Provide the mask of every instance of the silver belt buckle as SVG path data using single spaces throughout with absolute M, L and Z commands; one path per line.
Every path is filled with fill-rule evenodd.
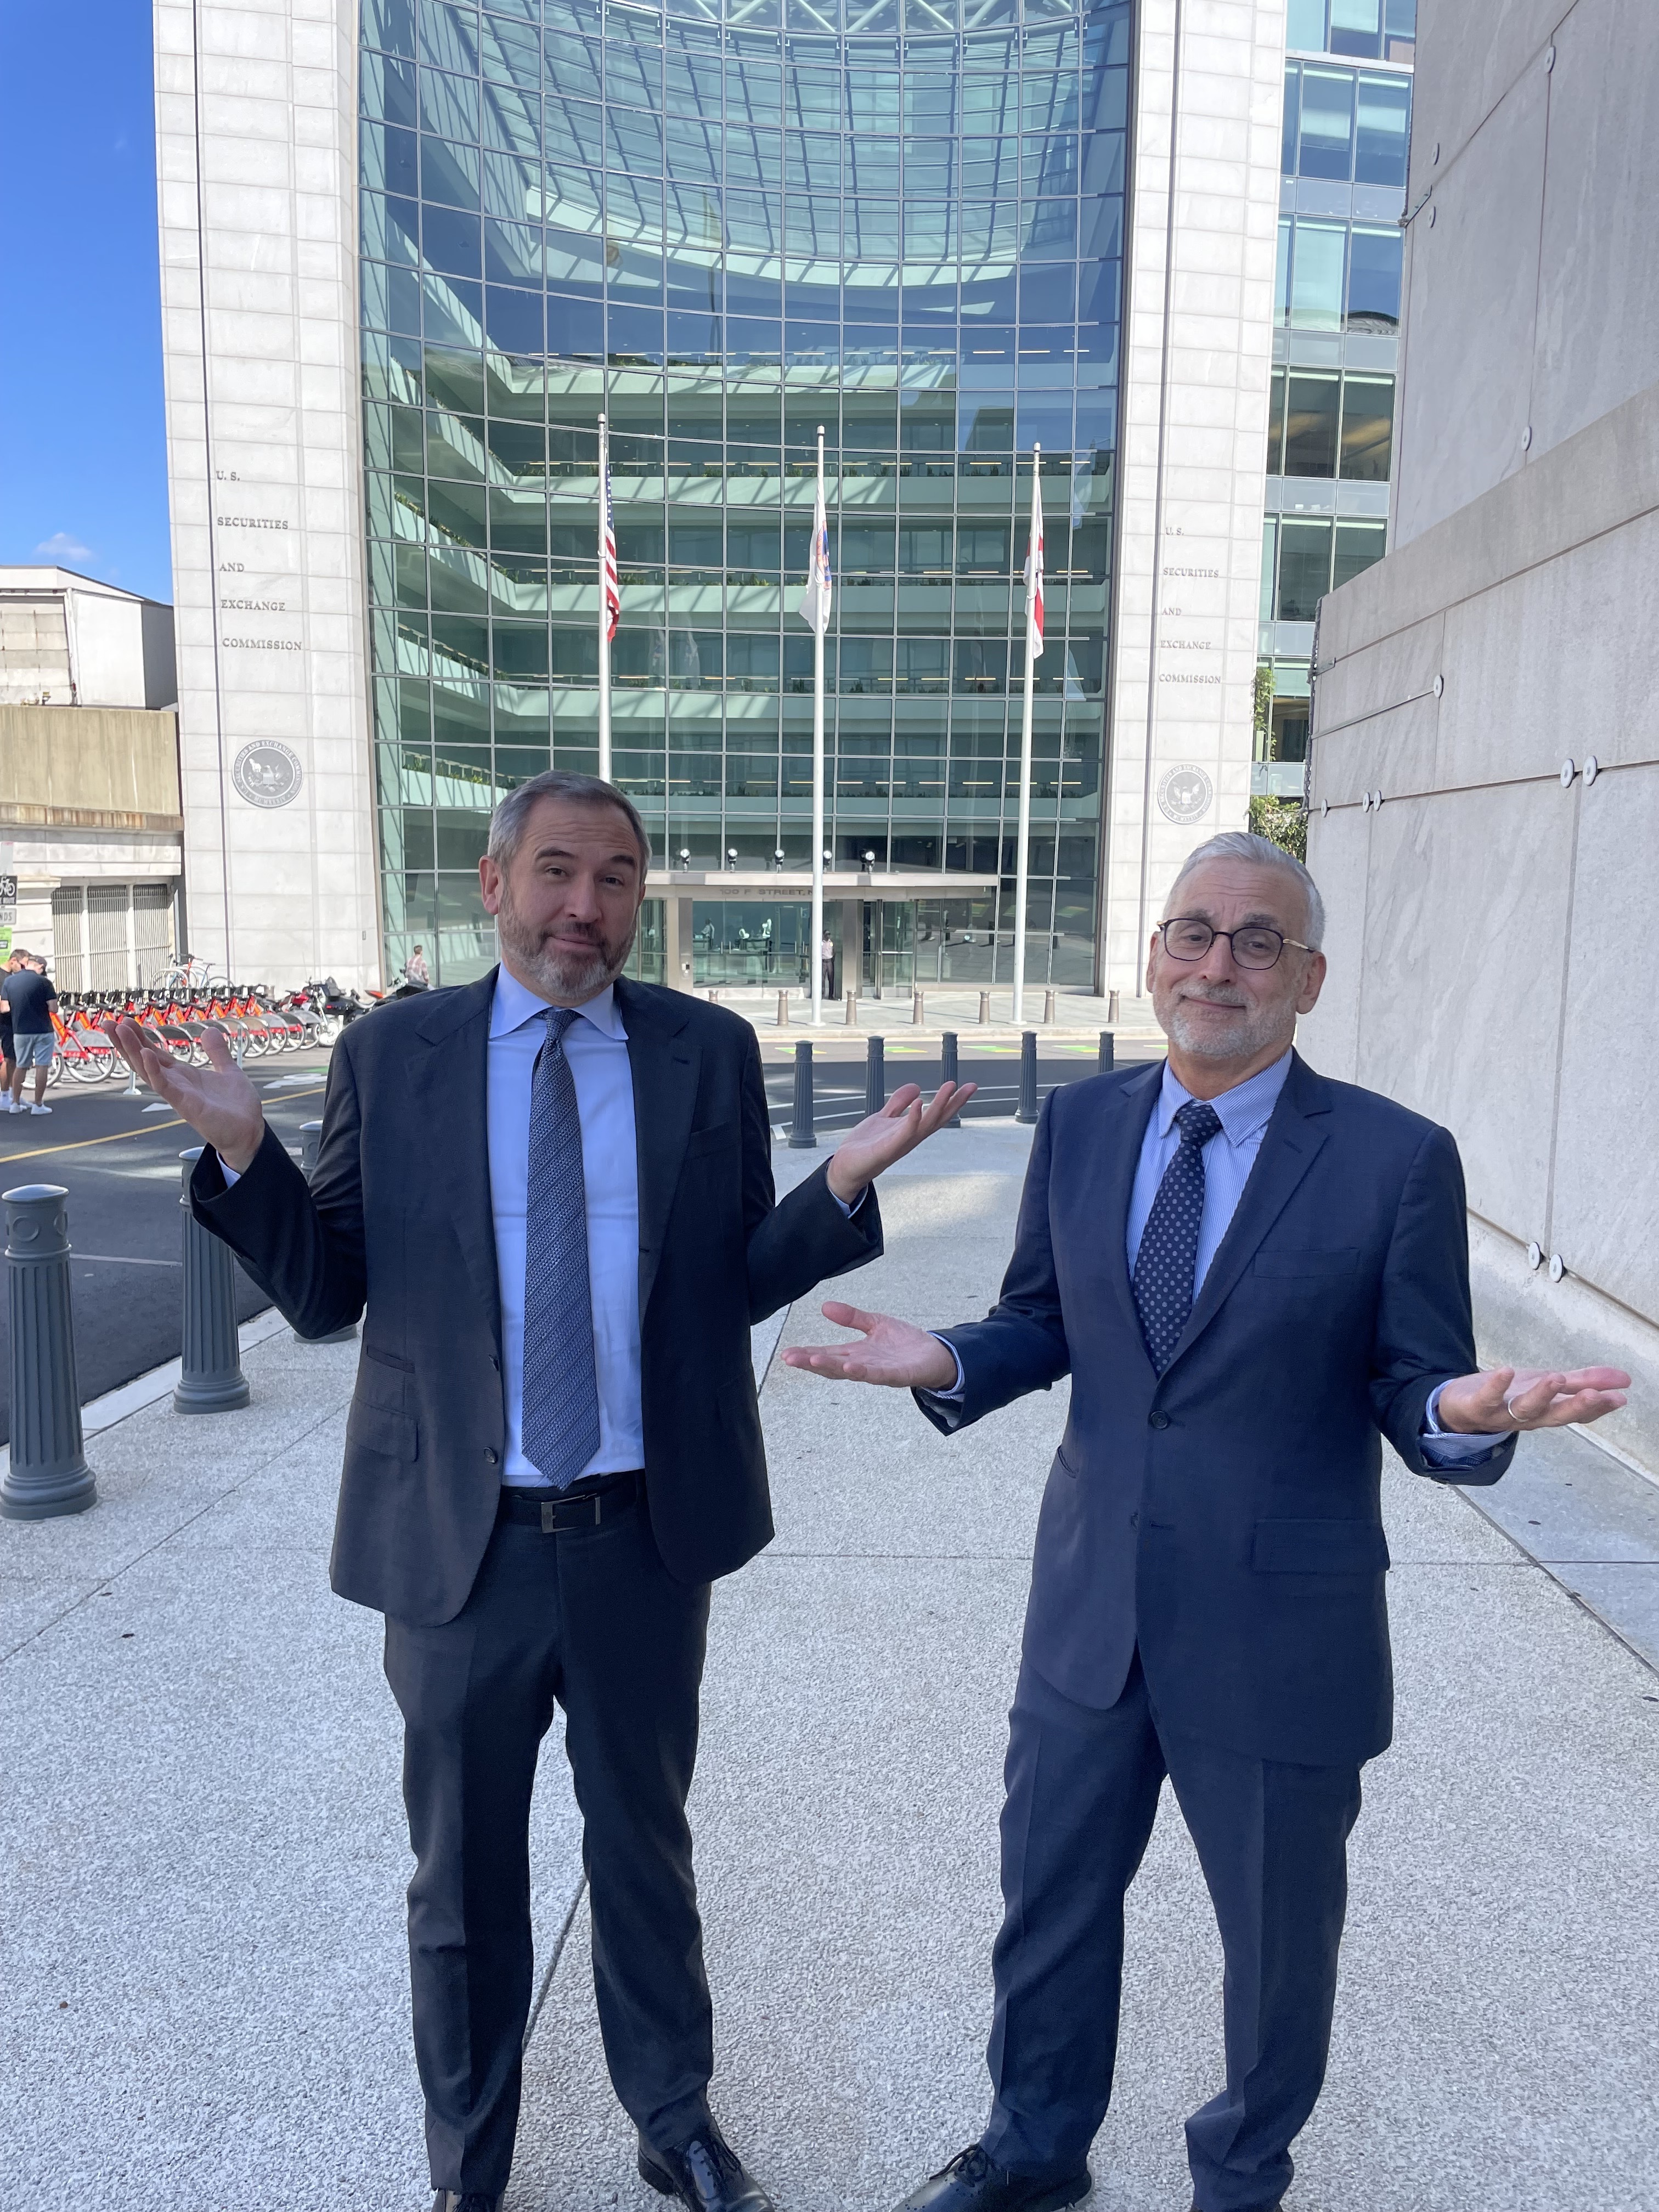
M 550 1500 L 543 1500 L 540 1506 L 542 1534 L 556 1533 L 556 1504 Z

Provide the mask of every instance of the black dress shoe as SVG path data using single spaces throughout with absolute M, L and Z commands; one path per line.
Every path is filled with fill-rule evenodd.
M 1093 2179 L 1086 2166 L 1058 2181 L 1018 2174 L 997 2166 L 977 2143 L 967 2148 L 905 2198 L 897 2212 L 1058 2212 L 1079 2202 L 1091 2190 Z
M 676 2151 L 658 2151 L 640 2140 L 638 2169 L 641 2178 L 660 2194 L 677 2198 L 692 2212 L 776 2212 L 771 2199 L 746 2171 L 712 2121 Z
M 496 2212 L 501 2201 L 498 2197 L 477 2191 L 460 2191 L 441 2189 L 434 2191 L 431 2212 Z

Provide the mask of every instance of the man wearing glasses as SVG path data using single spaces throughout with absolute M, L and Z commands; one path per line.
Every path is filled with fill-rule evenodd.
M 1007 1761 L 1001 1835 L 1005 1921 L 995 1947 L 991 2114 L 982 2136 L 904 2200 L 910 2212 L 1052 2212 L 1088 2192 L 1087 2153 L 1108 2108 L 1115 2057 L 1125 1893 L 1140 1863 L 1166 1774 L 1197 1849 L 1224 1942 L 1225 2086 L 1186 2124 L 1196 2212 L 1274 2212 L 1292 2176 L 1289 2147 L 1315 2107 L 1326 2064 L 1346 1896 L 1346 1842 L 1360 1808 L 1360 1766 L 1389 1744 L 1393 1717 L 1379 1489 L 1382 1437 L 1419 1475 L 1489 1485 L 1506 1470 L 1517 1431 L 1590 1420 L 1622 1404 L 1630 1377 L 1614 1370 L 1474 1371 L 1462 1172 L 1449 1134 L 1382 1097 L 1318 1077 L 1291 1048 L 1297 1018 L 1314 1007 L 1326 973 L 1320 895 L 1301 864 L 1265 839 L 1230 831 L 1199 848 L 1180 874 L 1150 948 L 1148 981 L 1169 1058 L 1054 1091 L 1036 1128 L 1012 1262 L 989 1318 L 939 1334 L 831 1302 L 823 1313 L 863 1340 L 785 1353 L 797 1368 L 913 1389 L 923 1413 L 947 1434 L 1070 1373 L 1071 1410 L 1042 1502 Z

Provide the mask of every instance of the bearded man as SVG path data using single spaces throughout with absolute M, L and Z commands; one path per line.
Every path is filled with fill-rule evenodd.
M 1012 1260 L 989 1318 L 937 1334 L 836 1304 L 823 1310 L 863 1342 L 786 1352 L 790 1364 L 915 1390 L 924 1413 L 947 1434 L 1070 1373 L 1070 1411 L 1042 1502 L 1007 1758 L 1001 1854 L 1006 1917 L 994 1951 L 991 2111 L 983 2136 L 908 2196 L 900 2212 L 1058 2212 L 1089 2192 L 1088 2150 L 1108 2109 L 1115 2059 L 1126 1891 L 1142 1859 L 1166 1775 L 1201 1863 L 1224 1948 L 1225 2082 L 1186 2124 L 1195 2212 L 1276 2212 L 1291 2177 L 1291 2143 L 1314 2109 L 1326 2065 L 1346 1900 L 1346 1841 L 1360 1808 L 1360 1767 L 1390 1740 L 1391 1681 L 1379 1491 L 1382 1439 L 1419 1476 L 1486 1485 L 1503 1475 L 1519 1431 L 1593 1419 L 1621 1404 L 1630 1377 L 1616 1370 L 1474 1373 L 1463 1183 L 1451 1135 L 1381 1096 L 1321 1078 L 1291 1048 L 1297 1016 L 1312 1009 L 1326 974 L 1320 894 L 1302 864 L 1263 838 L 1235 830 L 1200 845 L 1180 872 L 1149 947 L 1148 985 L 1169 1058 L 1053 1091 L 1036 1130 Z
M 698 2212 L 766 2212 L 769 2201 L 722 2138 L 708 2107 L 713 2032 L 685 1808 L 694 1765 L 710 1583 L 750 1559 L 773 1534 L 750 1340 L 750 1324 L 883 1249 L 873 1178 L 945 1121 L 973 1087 L 945 1085 L 925 1111 L 913 1085 L 849 1133 L 826 1164 L 775 1204 L 768 1108 L 755 1033 L 732 1012 L 623 978 L 646 887 L 649 840 L 633 804 L 607 782 L 551 772 L 522 784 L 495 809 L 480 874 L 483 908 L 497 920 L 501 964 L 478 981 L 392 1003 L 345 1030 L 333 1053 L 318 1164 L 309 1185 L 263 1119 L 258 1094 L 210 1031 L 210 1072 L 182 1069 L 127 1023 L 117 1040 L 137 1070 L 204 1139 L 191 1193 L 195 1217 L 227 1243 L 305 1338 L 364 1321 L 331 1570 L 335 1591 L 386 1616 L 385 1669 L 405 1723 L 404 1795 L 416 1868 L 408 1894 L 414 2028 L 436 2212 L 494 2212 L 509 2179 L 532 1977 L 528 1818 L 539 1746 L 559 1705 L 584 1829 L 598 2010 L 612 2085 L 637 2126 L 641 2177 Z

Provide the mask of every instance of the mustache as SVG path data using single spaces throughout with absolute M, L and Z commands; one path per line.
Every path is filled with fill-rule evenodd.
M 1242 1008 L 1250 1004 L 1248 998 L 1235 987 L 1218 985 L 1203 988 L 1176 988 L 1175 996 L 1178 1001 Z

